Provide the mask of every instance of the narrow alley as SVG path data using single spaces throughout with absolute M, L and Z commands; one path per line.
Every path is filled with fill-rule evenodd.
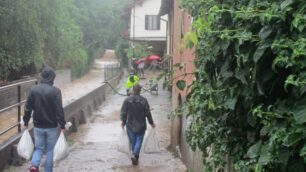
M 160 82 L 158 95 L 152 94 L 149 92 L 143 91 L 142 95 L 148 99 L 150 105 L 153 118 L 156 124 L 157 135 L 160 142 L 161 151 L 159 153 L 147 154 L 141 152 L 140 157 L 140 162 L 138 166 L 133 166 L 130 157 L 123 153 L 117 151 L 116 146 L 119 140 L 119 136 L 121 132 L 120 121 L 120 109 L 123 102 L 126 97 L 118 95 L 113 93 L 109 95 L 97 111 L 95 111 L 91 117 L 87 119 L 87 123 L 78 128 L 78 132 L 72 134 L 68 136 L 68 140 L 70 147 L 70 153 L 68 157 L 55 165 L 54 172 L 85 172 L 89 171 L 102 172 L 168 172 L 185 172 L 186 168 L 180 159 L 167 150 L 170 143 L 170 120 L 167 118 L 171 110 L 170 92 L 162 89 L 161 83 Z M 148 72 L 145 80 L 141 80 L 140 84 L 146 88 L 150 87 L 146 84 L 148 84 L 150 78 L 154 78 L 157 76 L 152 73 Z M 125 93 L 124 82 L 125 76 L 123 78 L 118 86 L 116 86 L 118 92 Z M 26 171 L 28 164 L 27 163 L 20 167 L 16 167 L 13 171 L 21 172 Z M 148 124 L 147 134 L 151 128 Z M 93 77 L 90 79 L 94 80 L 97 79 Z M 43 163 L 40 164 L 43 168 Z
M 103 171 L 108 172 L 112 171 L 129 172 L 162 172 L 166 171 L 181 172 L 185 172 L 185 167 L 179 159 L 174 157 L 166 148 L 170 143 L 170 122 L 167 116 L 170 112 L 170 94 L 166 91 L 160 91 L 158 96 L 146 92 L 142 94 L 149 100 L 153 117 L 157 126 L 158 136 L 160 140 L 161 152 L 153 154 L 147 154 L 141 153 L 139 166 L 133 166 L 129 157 L 125 154 L 121 153 L 116 150 L 116 146 L 121 130 L 119 117 L 121 105 L 125 97 L 115 94 L 108 97 L 104 105 L 101 106 L 98 111 L 94 112 L 92 119 L 89 120 L 87 124 L 82 126 L 78 132 L 70 136 L 69 139 L 73 144 L 69 157 L 54 167 L 56 172 L 93 171 L 99 172 Z M 123 82 L 120 85 L 119 93 L 120 92 L 124 93 Z

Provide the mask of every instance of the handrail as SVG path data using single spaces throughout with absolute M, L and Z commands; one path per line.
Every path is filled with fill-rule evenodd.
M 17 123 L 15 124 L 0 132 L 0 136 L 4 134 L 14 128 L 18 126 L 19 125 L 21 124 Z
M 31 79 L 33 80 L 24 81 L 13 84 L 0 87 L 0 91 L 11 88 L 12 87 L 16 86 L 21 85 L 32 82 L 36 82 L 38 80 L 34 79 Z
M 24 100 L 19 103 L 17 103 L 15 104 L 2 109 L 0 109 L 0 113 L 2 113 L 13 108 L 23 104 L 27 101 L 25 100 Z
M 17 119 L 18 124 L 17 122 L 16 124 L 10 126 L 2 131 L 0 131 L 0 136 L 6 133 L 16 127 L 18 127 L 18 133 L 22 132 L 21 131 L 21 126 L 19 122 L 21 120 L 21 105 L 22 105 L 27 101 L 25 100 L 21 100 L 21 86 L 26 84 L 29 83 L 33 83 L 37 84 L 37 80 L 36 79 L 32 79 L 30 80 L 24 81 L 9 85 L 1 87 L 0 88 L 0 92 L 8 89 L 17 87 L 17 102 L 19 103 L 14 104 L 2 109 L 0 109 L 0 113 L 2 113 L 16 107 L 18 108 Z

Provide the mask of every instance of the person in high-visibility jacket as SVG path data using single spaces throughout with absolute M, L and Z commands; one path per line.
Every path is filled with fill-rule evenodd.
M 125 86 L 127 93 L 127 95 L 130 95 L 131 94 L 131 90 L 133 89 L 131 89 L 134 85 L 138 84 L 139 80 L 139 77 L 137 75 L 131 74 L 130 74 L 126 81 Z

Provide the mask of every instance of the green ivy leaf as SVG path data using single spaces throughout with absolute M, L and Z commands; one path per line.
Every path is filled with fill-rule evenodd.
M 268 146 L 270 145 L 265 144 L 267 145 L 264 145 L 261 147 L 260 156 L 258 160 L 258 164 L 261 165 L 266 165 L 270 162 L 271 158 L 271 156 L 269 152 L 269 148 Z
M 259 37 L 263 40 L 267 38 L 272 32 L 273 31 L 271 27 L 269 26 L 265 26 L 260 30 L 259 35 Z
M 182 91 L 185 89 L 186 85 L 186 81 L 182 80 L 178 80 L 176 84 L 177 88 L 181 90 Z
M 299 86 L 299 82 L 295 75 L 289 75 L 286 80 L 285 82 L 285 86 L 284 86 L 286 91 L 288 91 L 288 86 L 290 85 Z
M 260 141 L 258 142 L 252 146 L 251 146 L 247 152 L 247 155 L 248 157 L 254 159 L 252 158 L 257 158 L 259 155 L 260 149 L 262 145 L 262 142 Z
M 264 126 L 260 131 L 260 136 L 266 136 L 269 132 L 269 128 L 266 126 Z
M 261 57 L 262 57 L 266 50 L 270 45 L 268 44 L 263 44 L 259 46 L 256 50 L 253 56 L 253 60 L 256 64 Z
M 291 133 L 288 135 L 287 136 L 284 141 L 284 144 L 289 147 L 290 146 L 292 146 L 298 142 L 302 139 L 304 138 L 302 134 L 303 133 L 297 132 L 293 132 L 295 133 Z
M 197 36 L 195 32 L 190 31 L 190 41 L 195 45 L 197 45 L 198 41 L 198 40 Z
M 227 99 L 227 101 L 226 101 L 224 106 L 229 109 L 234 110 L 237 102 L 237 98 L 230 98 L 232 99 Z
M 292 111 L 294 116 L 294 118 L 297 124 L 302 124 L 306 122 L 306 103 L 305 105 L 306 101 L 304 100 L 300 102 L 299 102 L 294 106 L 294 110 Z
M 306 145 L 305 143 L 302 149 L 301 148 L 299 155 L 302 157 L 306 156 Z
M 294 2 L 294 0 L 286 0 L 282 2 L 281 5 L 281 9 L 283 10 Z

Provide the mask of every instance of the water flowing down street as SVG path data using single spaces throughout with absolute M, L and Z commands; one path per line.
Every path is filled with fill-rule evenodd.
M 112 95 L 108 97 L 106 103 L 99 108 L 99 110 L 94 113 L 93 118 L 76 133 L 71 136 L 70 139 L 74 143 L 69 157 L 55 167 L 55 170 L 59 172 L 88 171 L 98 171 L 96 172 L 105 171 L 109 172 L 112 171 L 133 172 L 137 171 L 150 172 L 159 172 L 170 171 L 181 172 L 185 171 L 185 167 L 179 159 L 174 157 L 166 148 L 170 143 L 170 121 L 167 117 L 168 113 L 170 113 L 170 109 L 171 105 L 169 100 L 170 96 L 168 92 L 164 91 L 160 91 L 159 96 L 151 95 L 147 92 L 143 95 L 148 98 L 150 104 L 152 109 L 152 113 L 157 125 L 158 136 L 162 149 L 160 153 L 150 154 L 141 153 L 139 166 L 133 166 L 129 157 L 125 154 L 121 153 L 116 150 L 116 146 L 121 130 L 119 118 L 120 107 L 125 97 L 117 95 Z M 119 89 L 120 93 L 126 91 L 123 89 Z M 121 84 L 121 88 L 122 88 L 123 84 Z
M 162 0 L 8 0 L 0 2 L 0 118 L 0 172 L 89 172 L 223 172 L 306 172 L 306 0 Z M 63 130 L 65 123 L 64 118 L 72 124 L 65 132 L 70 154 L 53 166 L 52 155 L 53 146 L 57 138 L 57 122 Z M 23 118 L 26 127 L 30 116 L 29 127 L 31 136 L 36 142 L 36 151 L 26 147 L 27 156 L 22 155 L 20 141 L 26 129 L 21 123 Z M 161 150 L 156 153 L 147 154 L 144 148 L 151 133 L 156 133 Z M 60 105 L 60 92 L 44 83 L 56 85 L 62 92 L 63 111 Z M 154 122 L 151 115 L 139 109 L 148 110 L 149 102 Z M 39 77 L 43 80 L 43 84 L 30 88 L 37 83 Z M 121 128 L 127 123 L 128 133 L 123 133 Z M 28 158 L 33 155 L 33 162 L 25 161 L 22 157 Z M 133 86 L 134 96 L 127 97 Z M 144 114 L 149 118 L 146 124 L 143 119 Z M 42 136 L 40 129 L 50 134 Z M 147 130 L 143 136 L 145 126 L 149 122 Z M 137 95 L 141 93 L 147 100 Z M 133 144 L 129 145 L 128 136 Z M 49 156 L 41 157 L 44 152 Z M 118 142 L 124 145 L 118 148 Z M 139 149 L 143 142 L 143 151 Z M 64 141 L 63 147 L 68 147 Z M 131 147 L 133 153 L 128 153 Z M 138 81 L 143 89 L 137 85 Z
M 100 106 L 98 110 L 93 112 L 91 118 L 87 119 L 87 123 L 78 128 L 78 132 L 72 134 L 68 136 L 68 141 L 71 146 L 69 156 L 65 159 L 55 164 L 54 172 L 81 172 L 94 171 L 99 172 L 103 171 L 108 172 L 162 172 L 166 171 L 171 172 L 183 172 L 187 169 L 180 159 L 167 150 L 170 143 L 170 121 L 167 117 L 171 110 L 170 92 L 163 90 L 160 82 L 159 87 L 159 94 L 157 95 L 145 91 L 141 94 L 148 99 L 153 117 L 157 126 L 156 127 L 158 137 L 161 149 L 160 153 L 146 154 L 141 151 L 140 158 L 140 162 L 138 166 L 133 166 L 129 156 L 116 150 L 116 146 L 121 132 L 120 121 L 120 110 L 123 100 L 127 97 L 112 93 L 112 94 L 107 97 L 105 102 Z M 99 79 L 94 77 L 87 77 L 84 82 L 80 82 L 84 79 L 79 79 L 78 84 L 82 83 L 83 88 L 79 85 L 80 89 L 92 87 L 90 80 L 96 80 L 94 82 L 100 81 L 100 77 L 98 74 Z M 139 81 L 146 88 L 149 88 L 148 83 L 150 78 L 153 78 L 157 76 L 149 72 L 146 77 L 147 79 Z M 119 93 L 125 93 L 124 84 L 124 76 L 123 79 L 117 87 Z M 12 171 L 23 172 L 28 167 L 28 163 L 25 163 L 22 167 L 17 167 Z M 76 86 L 72 86 L 70 92 L 72 93 Z M 63 95 L 68 95 L 63 88 Z M 103 57 L 99 62 L 103 63 Z M 147 131 L 152 128 L 149 125 Z M 64 99 L 69 100 L 69 96 Z

